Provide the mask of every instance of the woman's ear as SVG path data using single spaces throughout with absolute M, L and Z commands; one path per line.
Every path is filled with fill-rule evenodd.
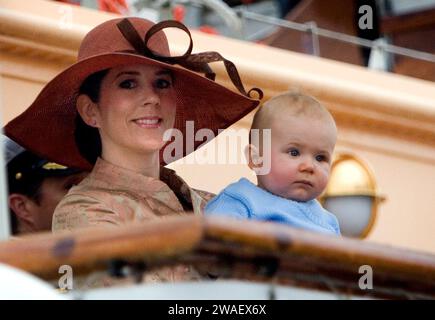
M 98 108 L 97 104 L 92 101 L 87 95 L 83 94 L 82 94 L 78 96 L 76 104 L 77 109 L 81 117 L 86 124 L 92 127 L 99 127 L 98 120 Z
M 245 148 L 245 156 L 247 160 L 248 164 L 248 165 L 251 169 L 255 171 L 258 167 L 259 169 L 263 164 L 263 160 L 260 156 L 258 148 L 254 145 L 252 144 L 248 144 Z

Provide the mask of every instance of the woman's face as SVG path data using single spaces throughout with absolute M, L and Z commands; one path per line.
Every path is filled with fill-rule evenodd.
M 133 151 L 137 153 L 146 153 L 158 151 L 165 143 L 163 137 L 166 130 L 173 128 L 176 114 L 176 102 L 171 71 L 159 67 L 142 65 L 130 65 L 111 69 L 101 82 L 100 98 L 97 104 L 95 120 L 101 136 L 103 148 L 117 148 L 117 151 L 124 152 Z

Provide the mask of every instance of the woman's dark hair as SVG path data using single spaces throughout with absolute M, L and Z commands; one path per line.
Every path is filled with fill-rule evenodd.
M 97 159 L 101 154 L 102 150 L 101 139 L 97 128 L 91 127 L 84 122 L 79 113 L 77 113 L 75 121 L 75 127 L 74 136 L 76 144 L 81 155 L 93 165 Z M 95 103 L 99 102 L 101 85 L 102 81 L 110 69 L 106 69 L 90 75 L 83 82 L 79 89 L 79 94 L 85 94 Z

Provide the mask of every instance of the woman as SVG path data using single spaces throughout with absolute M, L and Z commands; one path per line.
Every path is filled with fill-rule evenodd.
M 127 222 L 148 220 L 189 212 L 200 213 L 208 198 L 207 193 L 194 190 L 172 171 L 160 166 L 166 164 L 161 157 L 165 144 L 164 137 L 165 131 L 177 128 L 184 134 L 186 121 L 194 121 L 195 129 L 210 128 L 216 134 L 244 116 L 258 105 L 258 100 L 251 99 L 244 89 L 234 65 L 215 52 L 192 54 L 192 39 L 186 54 L 170 58 L 168 41 L 161 30 L 167 27 L 181 28 L 190 36 L 188 29 L 183 25 L 174 21 L 166 21 L 156 24 L 142 18 L 127 18 L 107 21 L 90 31 L 83 40 L 78 55 L 78 62 L 61 73 L 45 86 L 32 105 L 5 127 L 5 133 L 19 144 L 43 157 L 67 166 L 93 170 L 89 176 L 70 191 L 57 207 L 53 219 L 53 231 L 100 225 L 119 225 Z M 214 75 L 207 62 L 223 61 L 232 81 L 241 94 L 229 90 L 213 81 Z M 261 100 L 261 90 L 253 88 L 258 92 Z M 197 73 L 205 73 L 206 78 Z M 182 68 L 173 65 L 178 63 Z

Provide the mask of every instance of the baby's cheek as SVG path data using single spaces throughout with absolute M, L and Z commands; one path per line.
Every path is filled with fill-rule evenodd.
M 281 170 L 278 172 L 274 172 L 274 179 L 273 179 L 275 184 L 281 186 L 281 187 L 285 187 L 289 185 L 294 179 L 295 181 L 295 174 L 293 170 L 291 170 L 291 168 L 286 169 L 288 170 Z M 285 168 L 280 168 L 283 169 Z
M 275 153 L 272 153 L 270 177 L 270 182 L 274 184 L 275 186 L 284 187 L 289 184 L 290 181 L 294 178 L 295 174 L 295 170 L 291 163 L 290 164 L 287 158 Z
M 329 175 L 330 171 L 329 168 L 321 168 L 323 169 L 319 171 L 319 188 L 323 189 L 321 190 L 323 191 L 326 187 L 329 179 Z

